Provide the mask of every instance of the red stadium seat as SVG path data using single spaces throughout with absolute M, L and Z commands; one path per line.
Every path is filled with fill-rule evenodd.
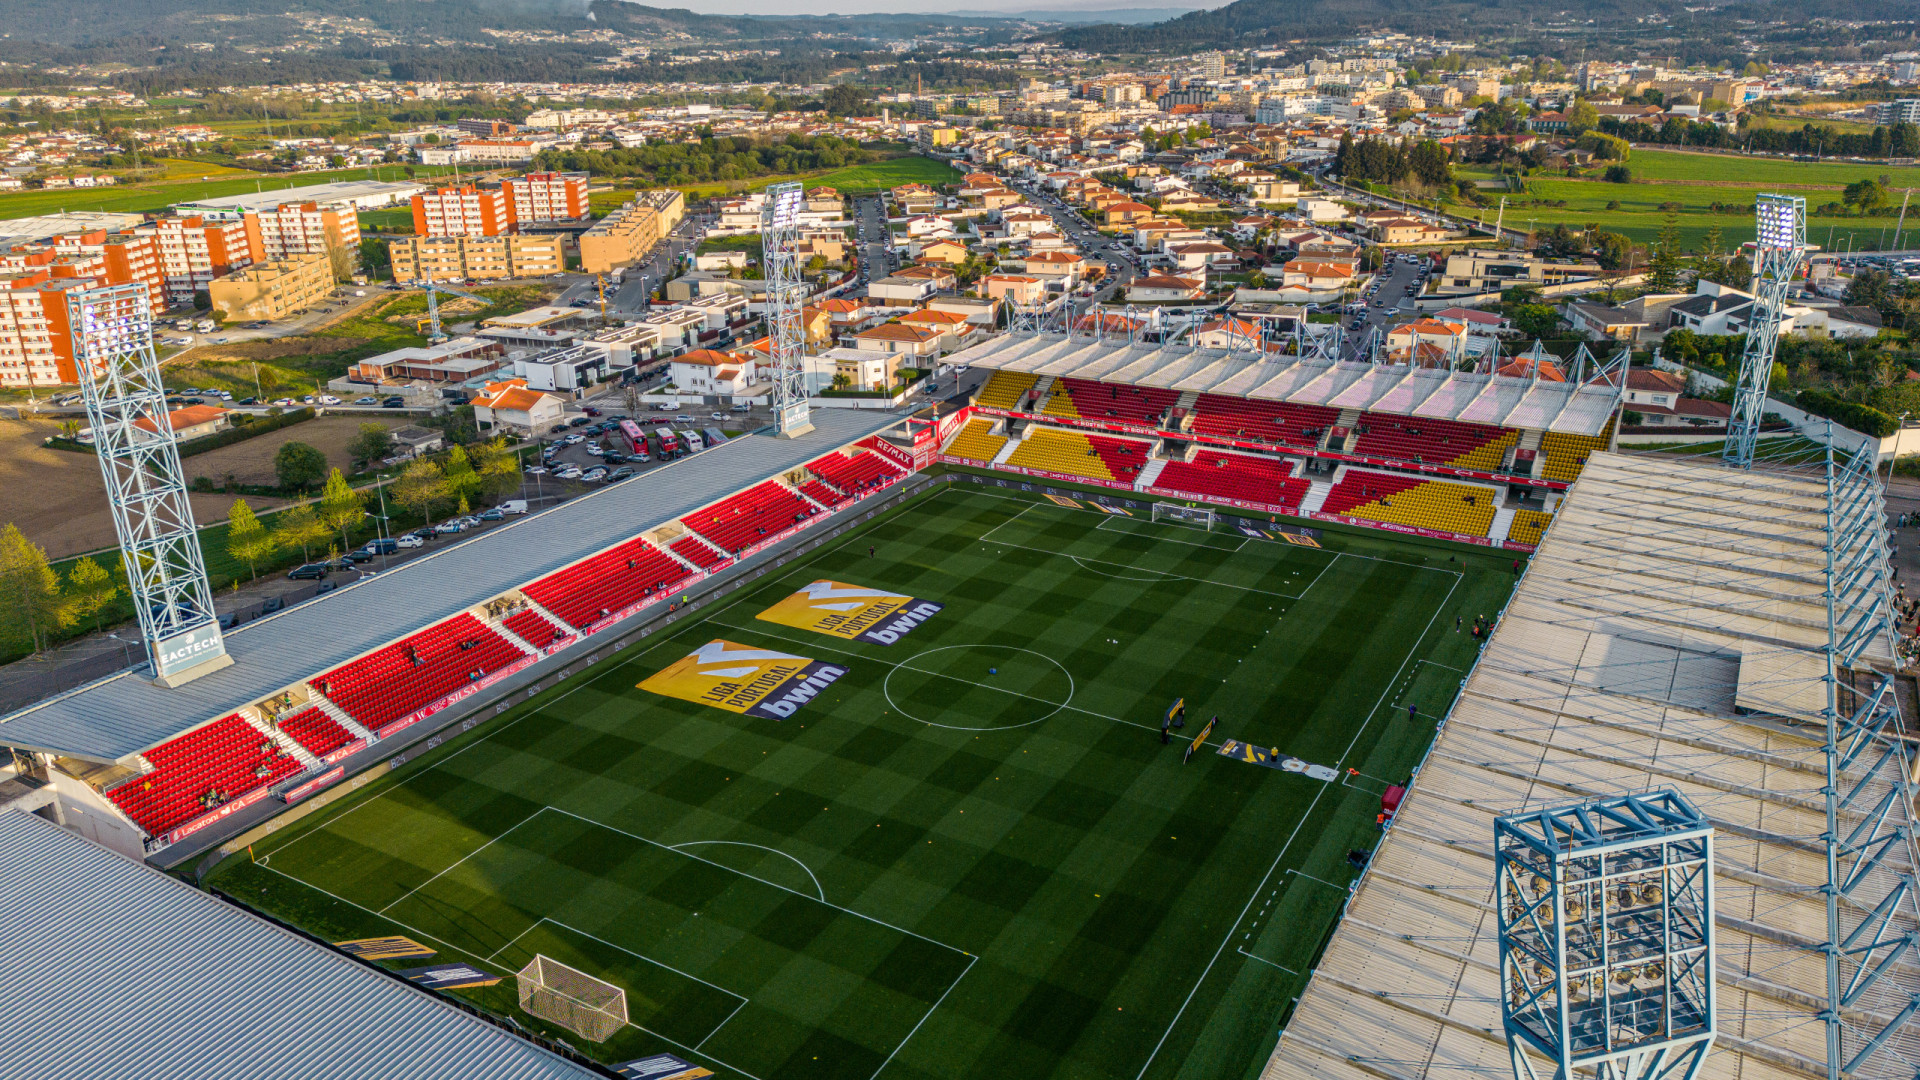
M 217 792 L 221 802 L 230 800 L 300 772 L 302 764 L 261 731 L 238 716 L 230 715 L 153 748 L 143 755 L 155 769 L 105 792 L 110 799 L 151 836 L 158 836 L 214 809 L 201 800 L 211 792 Z
M 1198 434 L 1280 444 L 1303 448 L 1317 448 L 1322 433 L 1337 421 L 1341 410 L 1325 406 L 1288 404 L 1201 393 L 1195 401 L 1192 431 Z
M 308 708 L 278 721 L 278 730 L 287 735 L 308 751 L 318 757 L 330 753 L 353 740 L 354 735 L 318 708 Z
M 546 649 L 556 641 L 572 636 L 571 632 L 558 627 L 538 612 L 530 608 L 525 608 L 506 617 L 502 622 L 505 627 L 526 642 L 539 649 Z
M 586 629 L 607 616 L 651 596 L 666 595 L 690 574 L 683 565 L 641 538 L 636 538 L 545 577 L 523 588 L 524 593 L 576 629 Z
M 687 515 L 681 522 L 726 552 L 735 554 L 761 540 L 779 533 L 810 516 L 822 512 L 790 489 L 774 481 L 766 481 L 719 503 Z
M 470 614 L 463 613 L 308 682 L 365 727 L 376 730 L 428 705 L 481 676 L 508 666 L 526 654 Z
M 1241 500 L 1296 508 L 1310 489 L 1309 481 L 1293 478 L 1290 466 L 1283 462 L 1215 451 L 1202 450 L 1197 452 L 1192 462 L 1168 462 L 1154 481 L 1155 486 L 1200 496 Z

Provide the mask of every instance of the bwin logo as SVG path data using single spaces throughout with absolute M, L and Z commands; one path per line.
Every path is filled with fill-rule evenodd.
M 793 683 L 776 699 L 764 702 L 758 707 L 776 718 L 790 717 L 825 688 L 847 672 L 847 668 L 822 663 L 804 677 Z
M 722 679 L 747 677 L 761 671 L 758 661 L 798 660 L 803 658 L 771 650 L 742 649 L 729 650 L 724 642 L 714 641 L 702 646 L 693 654 L 699 675 Z M 717 664 L 740 664 L 744 662 L 745 666 L 712 667 Z
M 868 632 L 867 637 L 880 643 L 887 644 L 897 643 L 904 635 L 941 610 L 941 605 L 924 601 L 904 611 L 885 625 Z

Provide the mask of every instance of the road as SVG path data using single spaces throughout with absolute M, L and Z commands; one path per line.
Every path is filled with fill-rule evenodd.
M 1388 253 L 1392 260 L 1388 277 L 1383 280 L 1376 275 L 1369 280 L 1375 282 L 1362 296 L 1368 306 L 1361 325 L 1354 327 L 1352 317 L 1342 315 L 1348 326 L 1345 353 L 1346 359 L 1360 359 L 1371 334 L 1376 329 L 1384 336 L 1395 315 L 1412 309 L 1406 289 L 1419 280 L 1419 268 Z
M 893 251 L 882 198 L 878 195 L 854 197 L 853 203 L 860 268 L 859 285 L 847 295 L 862 297 L 866 296 L 866 283 L 873 277 L 885 277 L 898 268 L 898 255 Z
M 1052 218 L 1062 234 L 1073 241 L 1089 264 L 1105 264 L 1106 284 L 1090 296 L 1076 297 L 1073 302 L 1074 319 L 1094 305 L 1109 302 L 1127 284 L 1142 273 L 1132 253 L 1121 247 L 1115 239 L 1102 234 L 1089 224 L 1083 223 L 1076 211 L 1040 185 L 1023 184 L 1018 187 L 1033 203 Z

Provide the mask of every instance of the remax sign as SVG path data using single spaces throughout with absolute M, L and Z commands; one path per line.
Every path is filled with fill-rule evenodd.
M 157 640 L 154 647 L 156 675 L 163 679 L 199 665 L 225 652 L 223 638 L 218 624 L 210 622 L 181 633 Z

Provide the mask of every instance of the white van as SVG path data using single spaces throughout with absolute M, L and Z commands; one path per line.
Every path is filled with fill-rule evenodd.
M 705 449 L 705 445 L 700 434 L 691 428 L 680 433 L 681 442 L 687 447 L 687 453 L 697 453 Z
M 526 500 L 507 500 L 498 505 L 500 510 L 504 515 L 522 515 L 528 512 Z

